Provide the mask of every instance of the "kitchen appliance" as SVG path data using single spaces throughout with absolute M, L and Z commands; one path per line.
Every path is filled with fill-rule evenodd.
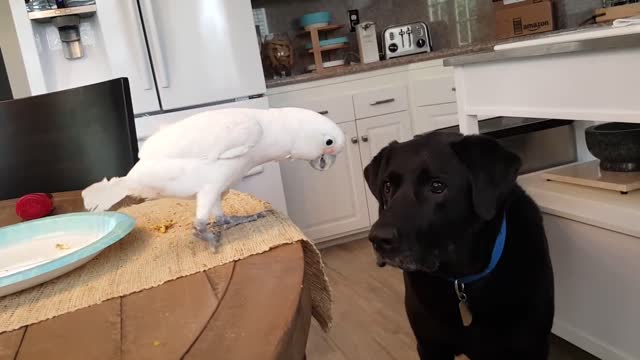
M 356 25 L 356 35 L 359 51 L 359 55 L 361 63 L 372 63 L 380 60 L 377 38 L 375 23 L 367 21 Z
M 29 12 L 29 19 L 40 22 L 51 22 L 58 30 L 63 52 L 65 58 L 71 60 L 82 58 L 84 54 L 81 42 L 81 37 L 79 27 L 81 17 L 90 17 L 94 15 L 96 11 L 95 1 L 77 1 L 74 3 L 66 4 L 64 0 L 57 0 L 55 5 L 49 1 L 45 2 L 50 6 L 46 6 L 42 1 L 27 1 L 27 9 Z
M 384 29 L 382 35 L 382 42 L 384 54 L 386 59 L 427 52 L 432 52 L 432 47 L 431 36 L 426 22 L 413 22 L 411 23 L 391 26 Z
M 0 10 L 0 24 L 8 20 L 15 32 L 6 35 L 15 39 L 6 43 L 19 45 L 2 51 L 21 54 L 24 59 L 24 68 L 14 70 L 23 72 L 31 95 L 39 94 L 82 86 L 119 77 L 127 77 L 130 81 L 134 113 L 139 115 L 228 102 L 264 95 L 266 90 L 250 0 L 194 0 L 177 2 L 170 0 L 142 0 L 98 1 L 90 5 L 27 11 L 24 0 L 8 0 L 8 11 Z M 80 35 L 83 57 L 70 62 L 64 55 L 65 51 L 59 31 L 51 20 L 58 16 L 80 15 L 77 31 Z M 87 17 L 77 12 L 85 10 L 94 15 Z M 68 0 L 64 3 L 82 4 L 86 2 Z

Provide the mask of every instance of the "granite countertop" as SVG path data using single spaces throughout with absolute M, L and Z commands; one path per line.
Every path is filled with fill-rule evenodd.
M 350 75 L 364 72 L 378 70 L 392 67 L 433 60 L 449 58 L 463 55 L 478 54 L 486 52 L 493 52 L 494 46 L 513 42 L 523 41 L 576 30 L 607 25 L 611 23 L 602 23 L 600 24 L 587 25 L 577 28 L 563 29 L 513 38 L 474 43 L 466 46 L 437 50 L 427 53 L 412 55 L 366 64 L 359 63 L 338 67 L 319 73 L 313 72 L 275 79 L 270 79 L 266 81 L 267 88 L 272 88 L 331 78 Z
M 333 68 L 320 73 L 312 72 L 275 79 L 266 80 L 267 88 L 271 88 L 290 85 L 312 81 L 355 74 L 363 72 L 378 70 L 398 66 L 461 55 L 491 51 L 496 42 L 484 42 L 461 47 L 438 50 L 430 52 L 407 56 L 365 64 L 359 63 Z

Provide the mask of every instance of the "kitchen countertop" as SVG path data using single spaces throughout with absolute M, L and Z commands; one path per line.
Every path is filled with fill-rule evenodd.
M 266 82 L 267 88 L 272 88 L 319 80 L 355 74 L 363 72 L 378 70 L 387 68 L 440 59 L 446 59 L 455 57 L 466 58 L 472 56 L 492 57 L 494 53 L 494 46 L 499 45 L 530 40 L 573 31 L 610 25 L 610 23 L 604 23 L 600 24 L 588 25 L 578 28 L 564 29 L 548 32 L 513 38 L 474 43 L 469 45 L 445 49 L 441 49 L 430 52 L 407 56 L 366 64 L 355 64 L 339 67 L 320 73 L 313 72 L 275 79 L 268 79 Z
M 396 66 L 400 66 L 414 63 L 445 58 L 454 56 L 492 51 L 493 47 L 497 42 L 491 42 L 479 43 L 461 47 L 438 50 L 430 52 L 407 56 L 365 64 L 360 63 L 337 67 L 320 73 L 312 72 L 275 79 L 266 80 L 267 88 L 271 88 L 290 85 L 312 81 L 342 76 L 350 75 L 358 73 L 383 69 Z
M 465 54 L 459 56 L 448 58 L 444 61 L 444 66 L 457 66 L 512 59 L 520 58 L 589 51 L 595 51 L 613 49 L 636 47 L 640 45 L 640 25 L 619 27 L 584 28 L 568 31 L 558 34 L 549 34 L 517 43 L 507 44 L 502 44 L 493 51 L 489 52 Z

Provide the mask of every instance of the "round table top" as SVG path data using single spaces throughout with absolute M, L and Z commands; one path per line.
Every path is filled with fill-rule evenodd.
M 304 260 L 302 246 L 297 243 L 278 247 L 267 252 L 171 281 L 157 287 L 111 300 L 13 331 L 0 334 L 0 359 L 216 359 L 303 359 L 308 335 L 311 315 L 311 297 L 303 286 Z M 61 193 L 54 196 L 57 214 L 82 210 L 82 203 L 77 193 Z M 19 222 L 14 211 L 15 200 L 0 201 L 0 227 Z

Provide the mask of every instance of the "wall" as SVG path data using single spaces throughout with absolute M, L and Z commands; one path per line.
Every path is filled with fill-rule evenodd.
M 414 21 L 424 21 L 428 23 L 432 32 L 433 45 L 436 50 L 480 42 L 494 40 L 494 20 L 493 3 L 489 0 L 323 0 L 252 0 L 253 8 L 265 8 L 270 33 L 287 33 L 296 51 L 295 73 L 303 72 L 305 66 L 312 63 L 312 57 L 301 51 L 308 40 L 304 37 L 296 35 L 299 30 L 296 21 L 302 14 L 318 11 L 330 11 L 337 23 L 348 23 L 347 10 L 358 9 L 362 21 L 372 21 L 376 23 L 376 28 L 379 33 L 387 26 Z M 575 27 L 592 15 L 593 9 L 601 6 L 602 0 L 553 0 L 557 24 L 559 29 Z M 335 53 L 335 58 L 344 58 L 357 60 L 357 47 L 354 34 L 345 28 L 334 32 L 331 37 L 347 35 L 350 41 L 351 50 Z M 460 23 L 455 19 L 461 19 Z

